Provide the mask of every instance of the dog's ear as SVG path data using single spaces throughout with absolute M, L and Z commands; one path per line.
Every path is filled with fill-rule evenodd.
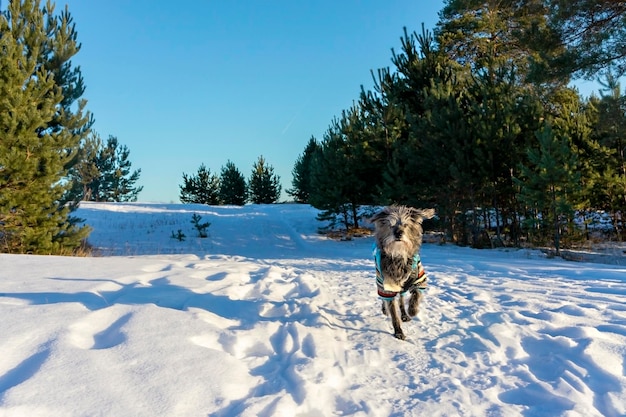
M 384 218 L 389 214 L 387 210 L 385 209 L 382 210 L 371 217 L 367 220 L 372 224 Z
M 412 216 L 415 220 L 421 224 L 425 219 L 429 219 L 433 218 L 435 214 L 435 210 L 431 208 L 429 209 L 413 209 L 412 212 Z

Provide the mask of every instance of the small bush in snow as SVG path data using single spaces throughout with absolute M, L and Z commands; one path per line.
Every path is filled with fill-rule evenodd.
M 208 234 L 206 230 L 212 224 L 209 222 L 200 223 L 202 217 L 196 213 L 194 213 L 192 217 L 192 221 L 191 222 L 194 226 L 195 228 L 198 232 L 200 238 L 205 238 L 209 235 Z
M 176 239 L 181 242 L 185 240 L 186 236 L 182 231 L 181 229 L 178 229 L 177 233 L 172 232 L 171 238 Z

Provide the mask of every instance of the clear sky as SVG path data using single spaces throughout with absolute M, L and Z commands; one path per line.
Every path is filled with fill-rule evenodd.
M 400 50 L 403 26 L 411 32 L 435 26 L 443 0 L 201 0 L 176 2 L 155 0 L 56 0 L 57 12 L 67 3 L 75 22 L 82 48 L 72 62 L 80 67 L 87 87 L 84 96 L 95 119 L 94 129 L 104 140 L 111 134 L 129 148 L 133 169 L 142 168 L 139 184 L 145 186 L 138 201 L 177 202 L 183 173 L 194 174 L 202 162 L 217 175 L 230 159 L 247 179 L 261 154 L 280 177 L 284 189 L 291 187 L 293 165 L 312 135 L 321 140 L 331 121 L 358 98 L 361 85 L 370 90 L 372 83 L 371 70 L 391 66 L 392 48 Z

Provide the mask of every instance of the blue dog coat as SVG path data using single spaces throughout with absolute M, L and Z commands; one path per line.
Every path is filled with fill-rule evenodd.
M 413 289 L 417 289 L 421 291 L 426 288 L 427 277 L 421 262 L 419 253 L 414 254 L 413 259 L 411 277 L 403 286 L 402 288 L 390 288 L 385 284 L 381 264 L 381 252 L 377 245 L 374 243 L 373 253 L 376 269 L 376 284 L 379 297 L 386 300 L 391 300 L 396 297 L 399 293 L 403 295 Z

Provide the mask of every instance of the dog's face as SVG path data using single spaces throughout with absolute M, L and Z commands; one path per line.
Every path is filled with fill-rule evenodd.
M 435 213 L 434 209 L 417 209 L 405 206 L 393 205 L 385 208 L 373 216 L 370 220 L 375 226 L 375 235 L 379 248 L 392 257 L 410 258 L 421 248 L 423 231 L 422 226 L 423 220 L 432 218 Z

